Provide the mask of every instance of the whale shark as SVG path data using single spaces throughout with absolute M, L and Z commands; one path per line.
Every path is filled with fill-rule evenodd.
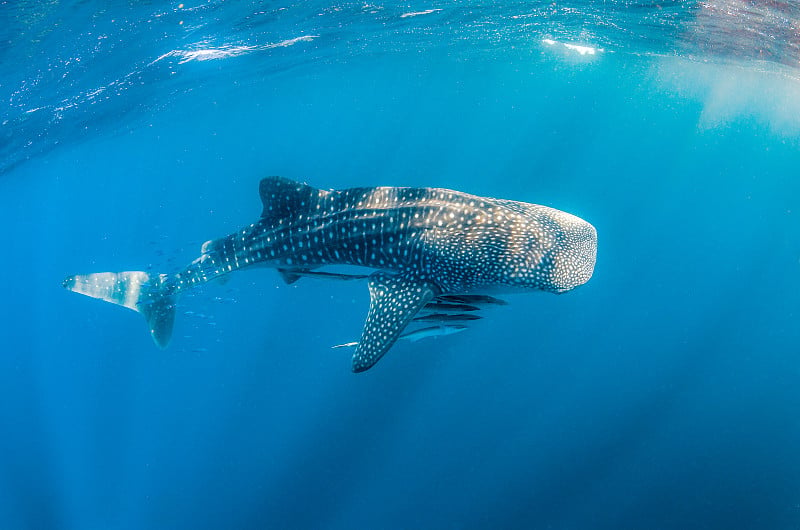
M 352 371 L 365 372 L 383 357 L 421 310 L 439 311 L 441 305 L 459 305 L 458 313 L 480 304 L 504 304 L 491 295 L 520 292 L 566 293 L 591 279 L 596 261 L 597 233 L 593 226 L 581 218 L 550 207 L 509 200 L 484 197 L 442 188 L 376 187 L 325 190 L 282 177 L 267 177 L 260 181 L 259 190 L 263 208 L 259 219 L 234 233 L 202 244 L 199 257 L 183 268 L 171 273 L 152 273 L 141 271 L 107 272 L 68 276 L 62 283 L 66 289 L 128 308 L 144 316 L 155 344 L 166 348 L 173 329 L 177 297 L 189 289 L 243 269 L 262 265 L 277 269 L 288 284 L 306 276 L 348 277 L 316 270 L 330 265 L 353 265 L 375 269 L 366 278 L 371 302 L 362 332 L 352 357 Z

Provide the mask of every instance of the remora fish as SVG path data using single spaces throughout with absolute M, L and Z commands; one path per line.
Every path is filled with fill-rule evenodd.
M 461 332 L 467 329 L 467 325 L 455 324 L 447 324 L 449 325 L 433 326 L 419 329 L 409 332 L 401 334 L 397 340 L 407 340 L 411 342 L 416 342 L 423 339 L 432 337 L 449 335 Z M 359 343 L 356 341 L 346 343 L 332 346 L 333 349 L 349 347 L 357 347 Z
M 447 189 L 371 187 L 326 191 L 280 177 L 268 177 L 259 183 L 263 209 L 260 219 L 235 233 L 203 244 L 200 256 L 182 270 L 171 274 L 153 274 L 137 271 L 69 276 L 62 283 L 67 289 L 132 309 L 144 315 L 155 343 L 163 348 L 168 344 L 173 327 L 176 298 L 186 290 L 243 268 L 258 265 L 282 269 L 286 281 L 295 281 L 291 271 L 304 272 L 326 265 L 350 264 L 378 269 L 369 276 L 370 308 L 352 363 L 353 372 L 362 372 L 373 366 L 390 348 L 417 313 L 437 296 L 523 291 L 567 292 L 591 279 L 596 259 L 596 232 L 593 226 L 580 218 L 548 207 L 502 199 L 485 198 Z
M 455 304 L 468 304 L 473 305 L 477 304 L 486 305 L 508 305 L 506 301 L 486 295 L 464 294 L 460 295 L 444 295 L 437 298 L 443 302 Z
M 480 311 L 479 307 L 473 305 L 445 302 L 440 302 L 438 298 L 437 299 L 425 305 L 423 309 L 427 311 L 438 311 L 461 312 L 465 312 Z
M 428 314 L 414 317 L 411 321 L 424 322 L 456 322 L 473 321 L 481 319 L 481 316 L 474 314 L 459 314 L 437 313 Z

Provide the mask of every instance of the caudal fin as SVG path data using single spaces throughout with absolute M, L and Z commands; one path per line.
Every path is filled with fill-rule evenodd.
M 147 322 L 152 338 L 159 347 L 163 348 L 168 345 L 173 328 L 175 313 L 175 298 L 166 286 L 167 275 L 153 275 L 140 271 L 112 273 L 109 272 L 70 276 L 63 281 L 63 286 L 72 291 L 129 308 L 143 315 Z

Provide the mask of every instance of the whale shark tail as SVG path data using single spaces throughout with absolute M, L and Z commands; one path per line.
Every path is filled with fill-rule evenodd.
M 175 314 L 175 296 L 167 285 L 168 274 L 153 275 L 140 271 L 130 271 L 114 273 L 108 272 L 69 276 L 63 282 L 63 286 L 72 291 L 131 309 L 143 315 L 147 322 L 153 340 L 159 347 L 164 348 L 168 345 L 172 332 Z

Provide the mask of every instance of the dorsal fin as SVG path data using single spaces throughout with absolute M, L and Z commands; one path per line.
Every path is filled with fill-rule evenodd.
M 262 218 L 266 220 L 278 220 L 304 214 L 317 206 L 320 199 L 326 196 L 329 192 L 302 183 L 278 176 L 271 176 L 263 179 L 260 183 L 259 191 L 263 206 Z

